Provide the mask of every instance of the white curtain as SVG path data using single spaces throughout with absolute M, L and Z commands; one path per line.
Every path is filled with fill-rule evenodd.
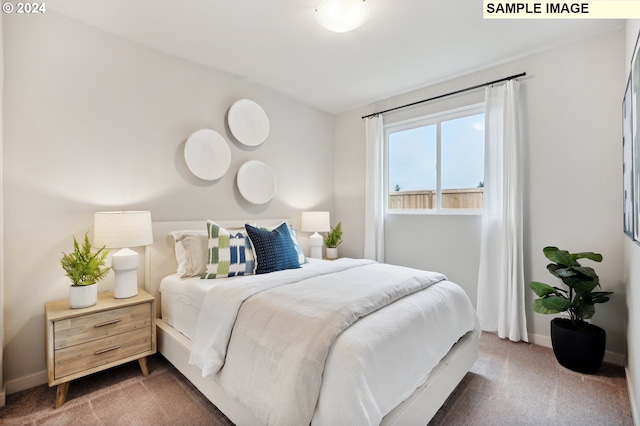
M 366 132 L 366 162 L 365 203 L 364 258 L 384 262 L 384 221 L 383 163 L 384 131 L 382 115 L 365 118 Z
M 524 303 L 525 289 L 523 266 L 522 217 L 522 172 L 521 168 L 518 81 L 511 80 L 503 85 L 486 88 L 485 99 L 485 173 L 481 248 L 477 307 L 482 329 L 491 332 L 497 332 L 499 337 L 517 341 L 528 341 Z

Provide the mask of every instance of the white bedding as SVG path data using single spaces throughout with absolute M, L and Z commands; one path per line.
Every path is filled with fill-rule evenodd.
M 232 280 L 235 278 L 206 279 L 194 278 L 180 278 L 178 273 L 163 278 L 160 284 L 162 319 L 191 340 L 195 337 L 196 326 L 201 307 L 205 296 L 210 289 L 226 281 Z
M 429 373 L 457 340 L 468 331 L 479 329 L 475 314 L 465 293 L 456 285 L 445 280 L 385 307 L 355 323 L 338 337 L 328 356 L 313 423 L 320 425 L 347 424 L 379 424 L 383 416 L 405 399 L 427 379 Z M 161 285 L 163 312 L 163 319 L 192 339 L 195 331 L 193 320 L 209 287 L 221 284 L 222 280 L 177 280 L 166 279 Z M 231 395 L 240 397 L 233 387 L 236 382 L 223 368 L 214 378 L 226 389 L 232 389 Z M 187 303 L 177 309 L 173 303 L 174 298 Z M 260 276 L 248 278 L 244 276 L 243 281 L 260 280 Z
M 195 338 L 196 325 L 204 299 L 208 291 L 214 287 L 239 278 L 239 277 L 208 279 L 200 279 L 199 277 L 187 278 L 180 278 L 179 274 L 177 273 L 164 277 L 160 282 L 161 304 L 162 319 L 191 340 Z M 316 263 L 326 262 L 318 259 L 308 259 L 308 263 L 301 265 L 305 268 Z

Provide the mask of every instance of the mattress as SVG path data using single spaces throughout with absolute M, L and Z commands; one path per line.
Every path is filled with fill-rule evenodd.
M 378 424 L 384 416 L 413 393 L 428 377 L 430 372 L 447 353 L 460 337 L 472 330 L 479 332 L 477 317 L 464 291 L 454 283 L 444 280 L 424 290 L 403 298 L 357 321 L 337 338 L 327 359 L 313 424 Z M 180 279 L 174 274 L 162 280 L 160 288 L 163 320 L 190 339 L 194 339 L 201 307 L 206 294 L 214 287 L 234 278 L 210 280 L 192 279 Z M 224 368 L 217 380 L 225 381 Z
M 203 300 L 209 290 L 225 281 L 233 280 L 233 278 L 210 279 L 190 278 L 182 278 L 176 273 L 163 278 L 160 285 L 162 319 L 192 341 L 195 336 L 196 326 Z
M 217 286 L 238 278 L 237 277 L 210 279 L 200 279 L 199 277 L 185 278 L 180 278 L 179 273 L 166 276 L 162 279 L 160 285 L 159 290 L 161 294 L 161 305 L 162 319 L 191 340 L 194 339 L 197 322 L 203 301 L 208 291 Z M 308 263 L 302 265 L 303 268 L 313 264 L 326 261 L 315 259 L 308 259 Z

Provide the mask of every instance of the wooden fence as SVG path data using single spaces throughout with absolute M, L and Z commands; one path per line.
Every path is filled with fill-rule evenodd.
M 436 190 L 421 190 L 419 191 L 398 191 L 389 193 L 389 209 L 432 209 L 436 208 Z M 468 189 L 455 189 L 442 191 L 442 208 L 459 209 L 482 209 L 483 188 L 470 188 Z

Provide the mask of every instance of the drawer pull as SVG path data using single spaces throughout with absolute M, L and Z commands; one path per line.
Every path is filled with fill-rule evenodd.
M 94 355 L 98 355 L 104 353 L 121 348 L 121 345 L 116 345 L 118 346 L 115 346 L 107 348 L 94 352 Z
M 120 319 L 116 319 L 112 320 L 97 324 L 94 325 L 94 328 L 96 328 L 100 327 L 117 323 L 121 321 Z

